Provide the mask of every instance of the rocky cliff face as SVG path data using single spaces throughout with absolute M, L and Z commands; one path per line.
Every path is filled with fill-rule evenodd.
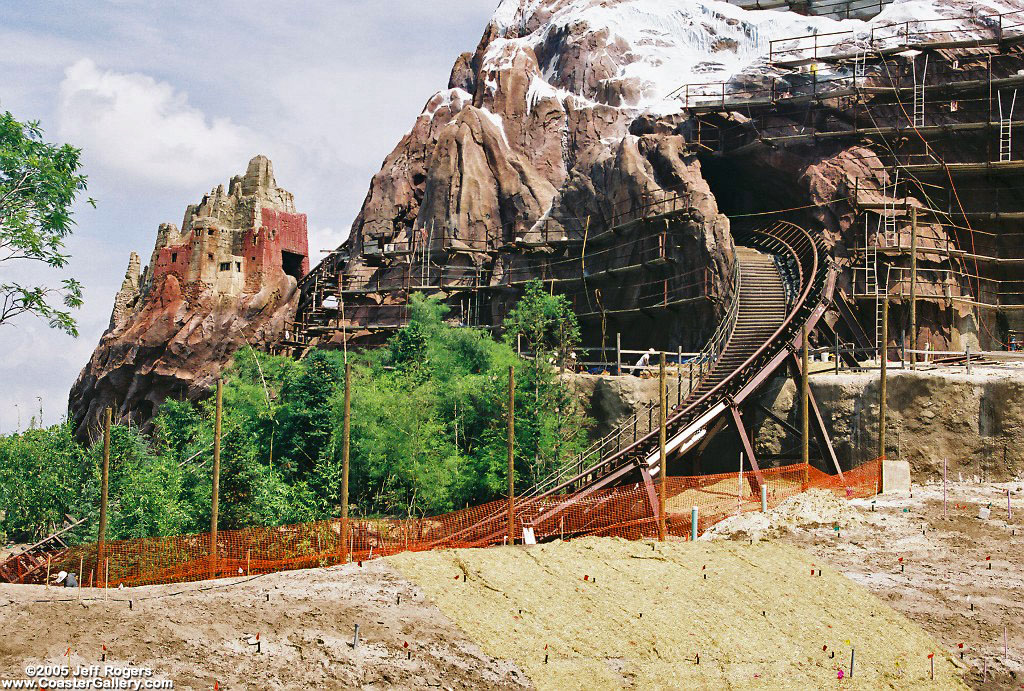
M 141 271 L 139 258 L 133 251 L 124 282 L 115 300 L 109 327 L 70 392 L 70 416 L 80 438 L 96 436 L 104 407 L 113 407 L 115 419 L 146 425 L 160 403 L 169 397 L 196 399 L 206 393 L 237 349 L 248 344 L 256 346 L 276 341 L 295 308 L 296 282 L 309 268 L 305 215 L 296 212 L 292 195 L 276 185 L 270 160 L 260 155 L 251 160 L 244 175 L 231 178 L 227 191 L 219 185 L 198 204 L 187 207 L 181 228 L 161 223 L 149 265 Z
M 449 298 L 470 283 L 506 289 L 527 278 L 543 278 L 572 299 L 583 322 L 585 340 L 593 346 L 618 330 L 630 346 L 699 347 L 722 313 L 734 259 L 729 216 L 754 224 L 782 217 L 822 231 L 844 271 L 838 282 L 843 295 L 854 295 L 854 256 L 865 243 L 867 211 L 874 227 L 880 210 L 898 205 L 925 207 L 924 197 L 896 187 L 891 157 L 929 156 L 930 149 L 897 132 L 895 144 L 878 139 L 830 138 L 783 146 L 757 141 L 766 126 L 777 136 L 906 124 L 904 104 L 865 94 L 818 107 L 800 101 L 764 115 L 742 106 L 715 112 L 705 106 L 728 99 L 770 100 L 820 87 L 823 93 L 844 88 L 856 69 L 848 60 L 789 69 L 769 61 L 770 41 L 776 57 L 807 57 L 791 51 L 815 35 L 848 35 L 823 41 L 831 52 L 856 54 L 908 31 L 928 31 L 929 41 L 987 38 L 997 13 L 1018 7 L 984 0 L 971 6 L 961 0 L 904 0 L 888 4 L 872 21 L 810 17 L 787 11 L 751 11 L 728 3 L 687 0 L 501 0 L 475 51 L 457 57 L 447 87 L 434 95 L 373 180 L 347 244 L 340 250 L 344 286 L 351 293 L 348 334 L 365 335 L 358 327 L 400 319 L 400 310 L 375 310 L 376 305 L 400 306 L 409 291 L 431 289 Z M 922 265 L 918 326 L 921 345 L 958 348 L 983 342 L 970 301 L 981 288 L 950 277 L 949 264 L 931 258 Z M 926 60 L 915 50 L 892 54 L 884 65 L 860 66 L 865 91 L 924 76 Z M 575 285 L 566 281 L 646 263 L 650 253 L 644 243 L 663 228 L 674 272 L 634 274 L 603 286 L 596 277 Z M 969 47 L 926 69 L 932 85 L 972 78 L 989 54 Z M 493 290 L 477 306 L 475 323 L 496 324 L 515 296 L 515 290 Z M 650 224 L 609 237 L 605 231 L 667 207 L 667 199 L 687 208 L 662 227 Z M 964 121 L 968 105 L 954 100 L 929 105 L 928 125 Z M 954 233 L 922 217 L 921 236 L 939 248 L 958 243 Z M 992 147 L 990 134 L 950 139 L 975 153 Z M 993 68 L 995 78 L 1016 74 L 1020 60 L 1012 57 Z M 658 307 L 659 290 L 675 311 L 628 314 L 638 307 Z M 905 210 L 890 245 L 910 242 Z M 850 300 L 863 325 L 875 328 L 876 314 Z M 726 131 L 746 138 L 721 149 Z
M 345 248 L 344 288 L 377 293 L 361 302 L 372 305 L 394 299 L 399 287 L 443 281 L 436 276 L 458 268 L 460 278 L 499 287 L 528 278 L 560 279 L 648 262 L 646 240 L 666 229 L 675 269 L 672 275 L 625 278 L 619 285 L 563 287 L 580 312 L 592 312 L 583 327 L 593 341 L 597 330 L 646 335 L 645 343 L 698 347 L 716 322 L 729 289 L 734 254 L 729 224 L 704 178 L 696 149 L 685 142 L 686 117 L 671 92 L 686 81 L 729 77 L 765 53 L 766 39 L 775 31 L 803 33 L 835 22 L 780 12 L 749 12 L 728 4 L 695 0 L 623 0 L 599 3 L 581 0 L 502 0 L 475 50 L 457 57 L 447 87 L 434 95 L 374 178 Z M 651 206 L 674 204 L 686 209 L 670 226 L 646 227 L 598 246 L 591 240 L 613 226 L 650 214 Z M 625 316 L 622 310 L 653 299 L 655 291 L 678 299 L 680 306 L 673 319 L 647 316 Z M 353 298 L 348 315 L 353 325 L 380 319 Z M 499 296 L 483 307 L 485 323 L 498 321 L 509 300 Z

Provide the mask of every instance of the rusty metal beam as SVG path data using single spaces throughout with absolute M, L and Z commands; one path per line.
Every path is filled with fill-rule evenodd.
M 605 486 L 618 479 L 629 472 L 636 469 L 638 465 L 632 464 L 626 464 L 617 470 L 609 474 L 580 492 L 571 495 L 567 500 L 548 510 L 533 519 L 532 524 L 537 526 L 549 517 L 565 510 L 574 504 L 582 500 L 597 490 Z
M 799 437 L 801 433 L 799 429 L 780 416 L 760 401 L 756 400 L 754 402 L 765 414 L 784 427 L 789 432 Z M 817 440 L 815 440 L 815 444 L 817 445 Z
M 733 422 L 737 432 L 754 472 L 756 479 L 752 478 L 749 481 L 752 490 L 756 496 L 760 496 L 760 487 L 764 484 L 762 474 L 755 455 L 751 441 L 744 427 L 738 406 L 732 404 L 729 408 L 731 412 Z
M 649 470 L 644 467 L 640 467 L 640 472 L 654 518 L 660 518 L 660 514 L 659 510 L 660 504 L 659 497 Z M 663 467 L 660 472 L 664 477 L 665 470 Z
M 824 421 L 812 389 L 808 386 L 808 400 L 815 433 L 819 452 L 824 450 L 833 464 L 841 481 L 845 482 L 842 470 L 830 438 L 824 424 Z M 791 367 L 795 372 L 799 373 L 800 362 L 796 353 L 793 353 L 790 362 Z
M 821 413 L 812 390 L 808 386 L 808 398 L 815 426 L 816 435 L 819 440 L 819 450 L 822 444 L 827 452 L 834 466 L 841 481 L 845 484 L 845 479 L 832 443 L 825 427 Z

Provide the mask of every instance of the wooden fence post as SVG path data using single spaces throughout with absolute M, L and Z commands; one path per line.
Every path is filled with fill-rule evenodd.
M 878 456 L 883 459 L 886 454 L 886 431 L 887 385 L 887 353 L 888 331 L 888 314 L 889 304 L 888 295 L 886 295 L 883 302 L 882 327 L 882 338 L 880 352 L 881 359 L 880 364 L 879 416 L 879 443 Z
M 801 334 L 802 338 L 800 395 L 801 399 L 801 461 L 803 465 L 803 486 L 805 490 L 809 483 L 809 353 L 807 324 L 802 327 Z
M 509 366 L 508 393 L 507 432 L 508 487 L 508 544 L 514 544 L 514 500 L 515 494 L 514 461 L 515 411 L 515 381 L 514 366 Z
M 217 382 L 215 415 L 214 448 L 211 508 L 210 562 L 210 576 L 215 578 L 217 571 L 217 545 L 219 498 L 220 452 L 220 448 L 222 417 L 222 402 L 223 380 L 219 378 Z
M 661 351 L 659 367 L 659 448 L 660 468 L 658 530 L 659 528 L 659 540 L 664 541 L 667 535 L 666 510 L 667 475 L 666 444 L 666 419 L 667 415 L 666 404 L 666 362 L 665 353 Z
M 341 540 L 343 555 L 343 563 L 348 563 L 350 558 L 348 537 L 349 533 L 349 522 L 348 518 L 349 506 L 350 442 L 351 406 L 351 365 L 346 361 L 345 368 L 344 409 L 342 451 L 343 469 L 341 503 Z
M 112 408 L 106 407 L 104 416 L 103 462 L 101 480 L 101 504 L 100 508 L 97 559 L 97 571 L 103 562 L 105 554 L 109 477 L 110 440 L 112 417 Z

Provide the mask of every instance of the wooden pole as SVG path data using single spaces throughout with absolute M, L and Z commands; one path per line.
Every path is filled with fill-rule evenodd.
M 809 482 L 809 353 L 807 328 L 805 323 L 802 327 L 801 334 L 802 341 L 801 350 L 801 461 L 803 465 L 803 484 L 805 489 Z
M 666 511 L 667 477 L 666 430 L 667 407 L 666 403 L 666 362 L 665 353 L 661 351 L 659 366 L 659 448 L 660 470 L 659 495 L 659 511 L 658 515 L 659 521 L 659 541 L 665 541 L 667 534 Z
M 514 474 L 514 440 L 515 432 L 514 425 L 515 413 L 515 383 L 514 366 L 509 366 L 508 393 L 507 434 L 508 480 L 508 544 L 514 544 L 514 485 L 515 481 Z
M 880 369 L 879 414 L 879 442 L 878 457 L 883 458 L 886 453 L 885 427 L 886 423 L 887 391 L 887 353 L 888 331 L 888 314 L 889 304 L 888 295 L 886 295 L 883 302 L 882 327 L 882 336 L 880 352 L 881 356 Z
M 681 404 L 682 396 L 681 392 L 682 378 L 682 347 L 678 345 L 677 350 L 677 406 Z
M 103 561 L 105 549 L 108 499 L 109 475 L 110 441 L 112 417 L 112 408 L 106 407 L 104 415 L 104 426 L 103 457 L 101 481 L 101 504 L 100 508 L 97 559 L 97 569 Z
M 210 564 L 211 577 L 216 576 L 219 497 L 220 453 L 221 428 L 222 424 L 222 394 L 223 384 L 222 379 L 218 379 L 216 393 L 213 471 L 211 505 Z
M 917 281 L 917 253 L 918 231 L 917 208 L 911 206 L 911 253 L 910 302 L 910 338 L 911 356 L 910 361 L 912 370 L 916 368 L 917 354 L 917 315 L 916 311 Z
M 81 592 L 84 585 L 83 576 L 84 560 L 84 556 L 80 556 L 80 566 L 78 574 L 78 585 L 77 587 L 78 593 L 77 593 L 79 601 L 81 600 Z
M 341 540 L 343 551 L 343 563 L 348 563 L 350 558 L 348 537 L 349 533 L 348 517 L 349 507 L 350 443 L 351 407 L 351 365 L 346 361 L 345 369 L 343 440 L 342 454 L 343 468 L 341 505 Z

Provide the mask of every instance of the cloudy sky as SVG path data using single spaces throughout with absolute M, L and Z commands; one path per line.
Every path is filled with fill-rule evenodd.
M 453 61 L 460 52 L 474 49 L 498 0 L 340 0 L 286 4 L 258 1 L 187 2 L 3 0 L 0 6 L 0 108 L 23 120 L 39 119 L 48 139 L 80 146 L 96 210 L 79 204 L 76 231 L 68 246 L 73 258 L 69 272 L 84 282 L 86 303 L 78 315 L 81 334 L 76 340 L 48 329 L 44 323 L 24 318 L 0 330 L 0 433 L 25 427 L 42 406 L 44 423 L 50 424 L 64 417 L 68 390 L 107 326 L 113 297 L 123 278 L 130 250 L 148 258 L 159 222 L 181 223 L 185 206 L 234 174 L 241 174 L 251 156 L 261 152 L 272 159 L 278 184 L 294 193 L 299 210 L 308 214 L 311 251 L 335 247 L 346 235 L 373 175 L 433 92 L 445 87 Z

